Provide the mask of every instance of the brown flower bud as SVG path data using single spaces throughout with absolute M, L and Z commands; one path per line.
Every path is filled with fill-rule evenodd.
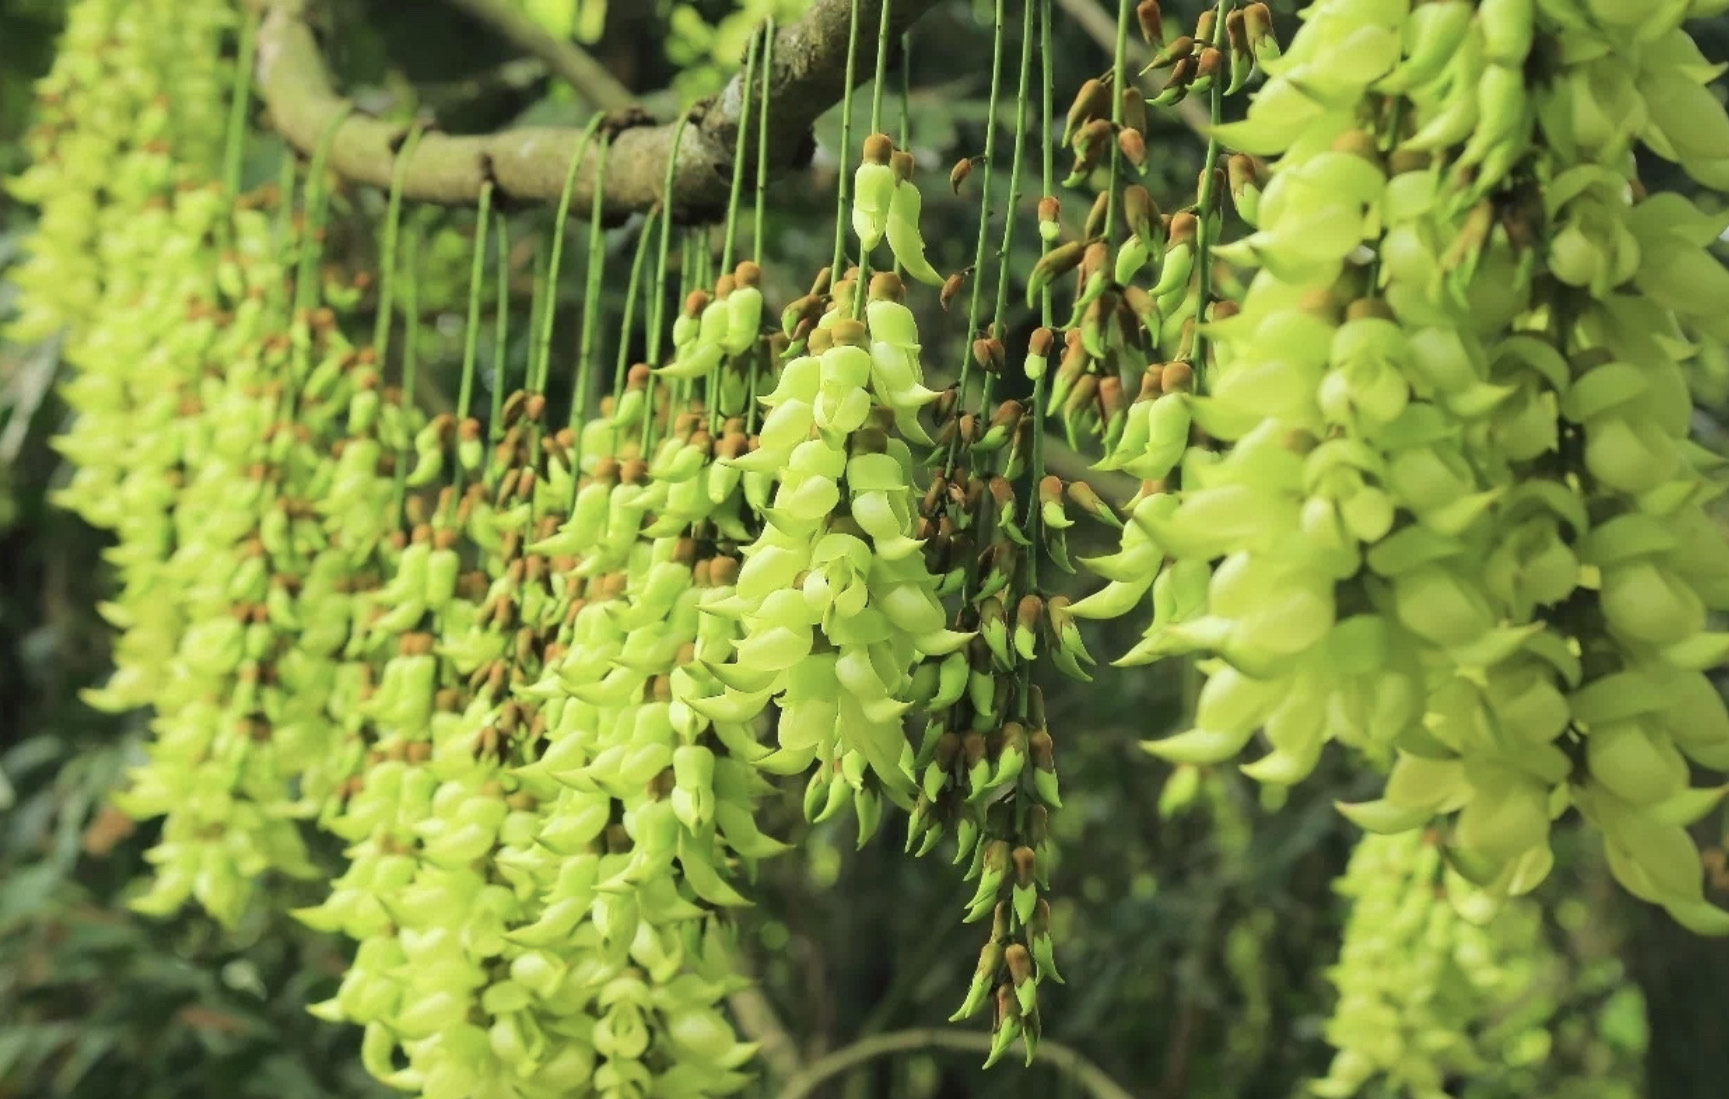
M 890 163 L 896 183 L 909 181 L 913 178 L 916 168 L 916 162 L 912 153 L 904 151 L 897 151 L 891 156 Z
M 866 162 L 879 165 L 889 164 L 895 151 L 894 143 L 887 134 L 875 133 L 866 137 L 863 144 L 863 158 Z
M 1136 9 L 1136 17 L 1143 39 L 1148 46 L 1156 50 L 1164 46 L 1164 37 L 1162 23 L 1162 11 L 1159 0 L 1141 0 Z
M 943 309 L 947 310 L 963 287 L 968 272 L 962 271 L 951 274 L 945 281 L 939 293 L 939 303 Z
M 961 186 L 970 175 L 974 166 L 974 160 L 970 157 L 963 157 L 955 163 L 951 170 L 949 178 L 952 192 L 958 196 Z
M 1117 144 L 1122 157 L 1137 170 L 1143 169 L 1146 163 L 1147 153 L 1144 137 L 1139 130 L 1125 127 L 1119 130 L 1117 136 Z

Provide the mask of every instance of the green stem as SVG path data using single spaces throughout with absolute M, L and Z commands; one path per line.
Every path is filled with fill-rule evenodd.
M 673 184 L 677 160 L 676 155 L 669 155 L 659 202 L 665 214 L 662 222 L 654 287 L 647 338 L 647 355 L 650 365 L 658 367 L 663 331 L 669 261 L 670 240 L 674 230 L 671 202 Z M 680 146 L 684 129 L 689 120 L 688 114 L 680 117 L 675 127 L 671 147 L 675 152 Z
M 642 280 L 642 273 L 651 241 L 658 207 L 651 207 L 645 217 L 634 254 L 626 287 L 615 371 L 615 376 L 622 378 L 627 370 L 635 306 Z
M 496 239 L 496 296 L 494 322 L 494 372 L 490 402 L 489 439 L 494 444 L 500 441 L 504 433 L 502 422 L 502 403 L 508 380 L 509 355 L 508 344 L 508 317 L 510 305 L 508 220 L 501 213 L 498 217 L 498 233 Z
M 279 248 L 289 251 L 295 248 L 293 222 L 298 167 L 295 156 L 283 156 L 278 179 L 279 205 L 273 236 Z M 286 287 L 284 280 L 277 280 L 269 291 L 270 310 L 273 316 L 280 314 L 288 304 L 284 299 L 291 297 L 295 291 Z M 299 276 L 297 262 L 295 287 L 297 291 Z
M 993 324 L 1000 335 L 1005 326 L 1010 278 L 1010 261 L 1015 228 L 1019 219 L 1016 215 L 1021 193 L 1021 176 L 1025 136 L 1027 129 L 1027 104 L 1030 90 L 1034 33 L 1033 11 L 1036 0 L 1023 0 L 1022 48 L 1020 53 L 1014 141 L 1004 227 L 998 253 L 999 264 L 996 296 L 992 315 Z M 981 414 L 988 414 L 996 377 L 987 374 L 982 382 Z
M 603 135 L 598 151 L 594 189 L 590 212 L 587 263 L 583 315 L 581 324 L 578 365 L 569 422 L 576 435 L 573 459 L 573 486 L 579 478 L 582 467 L 582 427 L 586 416 L 596 342 L 600 326 L 598 321 L 600 289 L 604 271 L 605 254 L 602 221 L 607 161 L 611 140 L 609 135 Z M 622 387 L 622 379 L 615 382 L 614 392 Z
M 419 327 L 418 268 L 420 234 L 418 226 L 411 230 L 404 246 L 406 277 L 403 291 L 404 311 L 404 342 L 401 404 L 405 418 L 412 427 L 415 410 L 414 400 L 417 376 L 417 350 Z M 413 430 L 409 430 L 397 448 L 394 478 L 393 513 L 401 516 L 406 496 Z
M 769 164 L 767 135 L 770 116 L 770 89 L 773 72 L 773 53 L 776 29 L 776 21 L 772 15 L 768 19 L 765 32 L 758 129 L 758 142 L 756 172 L 754 183 L 755 200 L 752 243 L 753 257 L 760 264 L 764 253 L 765 231 L 765 195 Z
M 1211 285 L 1212 267 L 1210 252 L 1216 219 L 1215 175 L 1221 148 L 1218 139 L 1209 137 L 1197 204 L 1196 265 L 1197 291 L 1194 316 L 1195 326 L 1190 352 L 1194 390 L 1202 393 L 1206 364 L 1207 339 L 1203 329 L 1212 289 Z M 1226 21 L 1234 0 L 1218 0 L 1212 45 L 1222 50 L 1228 49 Z M 1210 120 L 1214 131 L 1222 123 L 1225 81 L 1216 76 L 1210 90 Z
M 873 81 L 870 122 L 870 129 L 873 134 L 882 132 L 881 115 L 886 79 L 886 66 L 891 34 L 891 20 L 890 15 L 892 0 L 882 0 L 879 22 L 878 44 Z
M 845 234 L 849 224 L 848 205 L 850 199 L 851 179 L 848 169 L 850 164 L 852 137 L 852 103 L 853 89 L 856 82 L 856 65 L 860 10 L 860 0 L 852 0 L 850 15 L 848 47 L 841 115 L 841 132 L 838 165 L 836 221 L 831 271 L 831 285 L 838 283 L 843 273 Z
M 900 93 L 901 107 L 900 124 L 897 145 L 901 148 L 911 148 L 910 59 L 912 37 L 910 31 L 902 34 L 900 65 Z
M 1119 0 L 1111 87 L 1113 132 L 1121 127 L 1122 120 L 1122 91 L 1126 86 L 1126 53 L 1132 0 Z M 1110 169 L 1107 196 L 1107 207 L 1103 238 L 1108 244 L 1112 242 L 1115 226 L 1122 155 L 1118 143 L 1113 140 L 1110 152 Z
M 419 140 L 423 127 L 418 121 L 411 128 L 394 161 L 385 222 L 380 267 L 380 294 L 374 332 L 374 345 L 380 364 L 385 361 L 391 331 L 394 290 L 395 261 L 401 214 L 403 183 L 406 173 L 406 167 Z
M 403 404 L 406 409 L 413 409 L 416 387 L 420 322 L 418 282 L 420 248 L 423 234 L 420 227 L 416 226 L 410 232 L 404 247 L 406 271 L 403 292 L 404 316 L 403 387 Z
M 545 379 L 541 371 L 541 362 L 535 346 L 538 342 L 538 333 L 549 323 L 548 318 L 554 311 L 552 290 L 548 278 L 547 248 L 545 242 L 537 239 L 535 243 L 532 272 L 532 282 L 530 344 L 525 372 L 525 390 L 530 393 L 543 393 Z
M 237 72 L 225 139 L 223 180 L 225 193 L 231 201 L 239 195 L 251 92 L 251 84 L 255 53 L 258 16 L 248 13 L 241 20 L 238 58 L 236 62 Z
M 569 162 L 557 207 L 547 274 L 550 295 L 548 307 L 543 310 L 531 360 L 530 376 L 538 378 L 537 391 L 543 391 L 550 364 L 550 348 L 556 310 L 556 293 L 575 180 L 590 143 L 604 116 L 597 112 L 584 129 Z
M 882 0 L 877 47 L 873 76 L 870 121 L 871 134 L 882 133 L 881 112 L 886 80 L 886 63 L 890 42 L 890 11 L 892 0 Z M 855 287 L 851 307 L 852 316 L 856 319 L 863 317 L 870 274 L 870 255 L 861 250 L 858 281 Z
M 732 271 L 739 204 L 742 197 L 745 155 L 750 126 L 749 96 L 755 81 L 755 69 L 758 50 L 758 39 L 753 34 L 747 49 L 745 66 L 740 88 L 745 101 L 740 112 L 735 144 L 732 178 L 730 187 L 723 239 L 721 268 L 723 273 Z
M 324 184 L 325 171 L 336 130 L 352 107 L 348 107 L 332 120 L 324 133 L 309 165 L 307 184 L 302 202 L 305 215 L 301 235 L 292 304 L 294 314 L 303 314 L 312 308 L 318 289 L 317 266 L 322 254 L 320 235 L 323 226 L 329 190 Z
M 1041 514 L 1037 496 L 1039 486 L 1045 476 L 1044 444 L 1048 366 L 1034 383 L 1031 401 L 1034 424 L 1030 461 L 1031 479 L 1027 525 L 1027 535 L 1033 546 L 1026 556 L 1026 583 L 1028 591 L 1037 593 L 1039 553 L 1041 546 Z M 1037 0 L 1039 7 L 1039 25 L 1041 72 L 1041 194 L 1051 194 L 1054 187 L 1054 172 L 1052 139 L 1053 87 L 1050 0 Z M 1048 328 L 1053 320 L 1052 294 L 1048 285 L 1040 294 L 1040 324 Z M 1052 245 L 1041 237 L 1041 256 L 1047 253 Z M 1019 704 L 1024 708 L 1028 691 L 1024 682 Z M 1026 672 L 1030 680 L 1030 666 Z
M 484 284 L 486 251 L 493 187 L 490 180 L 482 185 L 478 202 L 476 220 L 476 238 L 472 261 L 462 370 L 456 414 L 459 421 L 468 420 L 476 371 L 482 290 Z
M 962 358 L 958 373 L 958 407 L 964 407 L 972 365 L 971 341 L 978 334 L 982 276 L 988 244 L 991 179 L 995 166 L 996 105 L 999 101 L 1005 15 L 1005 0 L 995 0 L 991 79 L 986 120 L 985 150 L 983 156 L 984 171 L 980 189 L 980 210 L 968 314 L 967 330 L 962 342 Z M 950 441 L 946 464 L 950 469 L 954 466 L 958 452 L 959 436 L 958 430 Z

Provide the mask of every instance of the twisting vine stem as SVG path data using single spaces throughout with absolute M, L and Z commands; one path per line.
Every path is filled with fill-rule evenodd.
M 647 356 L 651 365 L 659 366 L 663 334 L 670 247 L 674 226 L 670 213 L 662 220 L 654 287 L 647 338 Z M 677 157 L 668 156 L 660 203 L 663 210 L 669 211 Z M 687 114 L 678 120 L 672 147 L 677 148 L 688 119 Z M 688 275 L 688 253 L 681 251 L 681 273 Z
M 1212 263 L 1210 253 L 1218 217 L 1219 196 L 1215 194 L 1218 160 L 1221 150 L 1220 141 L 1210 134 L 1223 122 L 1224 81 L 1215 77 L 1210 90 L 1210 113 L 1211 127 L 1199 190 L 1195 256 L 1197 289 L 1194 317 L 1195 327 L 1190 351 L 1194 391 L 1202 393 L 1206 366 L 1207 339 L 1204 326 L 1212 292 Z M 1228 49 L 1226 25 L 1234 0 L 1218 0 L 1212 45 L 1221 51 Z
M 1034 381 L 1031 402 L 1033 428 L 1031 440 L 1029 504 L 1027 518 L 1027 535 L 1032 547 L 1026 555 L 1026 591 L 1037 594 L 1039 584 L 1038 561 L 1042 544 L 1042 514 L 1038 499 L 1039 488 L 1045 476 L 1044 457 L 1048 365 Z M 1041 75 L 1041 194 L 1048 195 L 1054 191 L 1054 172 L 1052 137 L 1053 83 L 1050 0 L 1036 0 L 1039 10 L 1040 67 Z M 1052 291 L 1047 285 L 1040 293 L 1040 324 L 1048 328 L 1053 320 Z M 1018 715 L 1025 720 L 1031 673 L 1030 663 L 1023 671 L 1024 677 L 1017 700 Z M 1051 243 L 1041 237 L 1041 256 L 1049 252 Z
M 485 274 L 486 251 L 490 221 L 493 186 L 489 183 L 481 188 L 476 215 L 476 237 L 472 260 L 463 360 L 456 415 L 459 421 L 468 419 L 471 406 L 477 363 L 479 324 Z
M 385 362 L 392 324 L 395 272 L 405 171 L 425 127 L 417 122 L 412 126 L 398 151 L 389 194 L 383 235 L 379 299 L 374 332 L 374 347 L 381 363 Z M 335 130 L 334 125 L 330 131 L 333 138 Z
M 750 112 L 746 109 L 741 111 L 735 141 L 732 175 L 723 235 L 721 268 L 723 274 L 732 270 L 739 208 L 743 190 L 745 156 L 750 129 Z M 748 107 L 749 95 L 754 84 L 759 42 L 758 36 L 752 35 L 748 46 L 740 89 Z
M 642 282 L 642 273 L 653 237 L 653 231 L 660 207 L 651 207 L 644 219 L 634 253 L 626 287 L 614 376 L 623 376 L 628 369 L 631 334 L 636 302 Z M 614 393 L 623 392 L 615 388 Z
M 417 225 L 411 229 L 404 245 L 404 263 L 405 271 L 403 289 L 404 334 L 402 379 L 402 398 L 404 407 L 411 410 L 414 406 L 418 366 L 418 350 L 420 323 L 419 298 L 419 257 L 423 234 L 421 226 Z
M 768 144 L 771 98 L 771 86 L 776 23 L 772 15 L 767 20 L 764 38 L 758 133 L 756 170 L 754 180 L 755 199 L 752 242 L 753 257 L 760 263 L 763 255 L 765 238 L 765 194 L 769 169 Z M 750 411 L 754 417 L 754 400 Z
M 1126 56 L 1132 0 L 1119 0 L 1114 49 L 1111 92 L 1112 100 L 1111 117 L 1113 132 L 1120 132 L 1123 121 L 1123 103 L 1122 90 L 1127 86 Z M 1114 140 L 1111 145 L 1106 214 L 1104 226 L 1104 239 L 1108 245 L 1113 241 L 1117 214 L 1119 182 L 1121 177 L 1122 152 L 1118 143 Z
M 1005 0 L 995 0 L 993 47 L 989 102 L 991 106 L 986 115 L 985 149 L 983 155 L 984 172 L 980 188 L 980 213 L 974 257 L 972 285 L 969 298 L 967 337 L 963 341 L 962 358 L 958 373 L 957 390 L 957 406 L 964 407 L 972 365 L 971 339 L 979 331 L 982 273 L 988 246 L 991 176 L 995 166 L 996 117 L 995 105 L 999 100 L 1005 17 Z M 960 439 L 958 429 L 951 438 L 945 466 L 952 469 L 956 461 Z
M 837 182 L 836 222 L 831 269 L 831 285 L 838 283 L 842 275 L 845 255 L 845 234 L 848 223 L 851 177 L 847 169 L 851 162 L 852 150 L 852 98 L 856 77 L 856 66 L 860 11 L 860 0 L 851 0 L 849 29 L 845 71 L 845 88 L 842 99 L 840 149 L 837 159 L 840 166 Z
M 489 426 L 489 439 L 494 445 L 501 440 L 504 432 L 502 421 L 502 402 L 508 379 L 509 358 L 508 339 L 508 317 L 510 306 L 510 274 L 508 220 L 499 213 L 496 241 L 496 280 L 493 351 L 494 367 L 491 392 Z
M 223 168 L 224 192 L 231 201 L 238 196 L 239 192 L 252 87 L 252 76 L 259 16 L 249 13 L 241 19 L 236 76 L 225 138 Z
M 596 179 L 590 212 L 584 298 L 579 337 L 578 362 L 568 424 L 575 430 L 576 438 L 573 448 L 573 493 L 582 468 L 582 421 L 586 417 L 592 367 L 600 325 L 598 321 L 600 291 L 605 259 L 603 224 L 605 173 L 611 138 L 611 134 L 602 134 L 597 153 Z
M 889 17 L 892 0 L 883 0 L 872 82 L 872 92 L 870 118 L 870 134 L 881 133 L 881 112 L 886 70 L 886 63 L 891 35 Z M 867 294 L 867 286 L 870 276 L 870 253 L 861 247 L 858 280 L 854 288 L 851 304 L 851 315 L 856 319 L 863 317 Z
M 1018 220 L 1016 214 L 1021 192 L 1021 174 L 1027 124 L 1027 105 L 1032 67 L 1032 46 L 1035 28 L 1033 18 L 1035 0 L 1023 0 L 1022 41 L 1019 65 L 1014 141 L 1010 171 L 1010 178 L 1002 237 L 998 252 L 998 275 L 992 322 L 999 340 L 1004 332 L 1011 272 L 1011 255 L 1015 228 Z M 988 416 L 996 379 L 994 375 L 986 373 L 982 383 L 981 416 Z
M 589 145 L 604 116 L 597 112 L 586 126 L 567 167 L 564 184 L 557 207 L 547 272 L 548 282 L 551 294 L 536 331 L 531 373 L 538 381 L 537 390 L 543 390 L 549 366 L 551 341 L 556 309 L 556 292 L 575 181 Z
M 309 164 L 303 202 L 304 217 L 292 301 L 292 311 L 300 315 L 311 308 L 318 288 L 317 267 L 321 254 L 320 244 L 328 194 L 324 181 L 329 156 L 339 120 L 327 128 Z M 285 209 L 291 209 L 292 203 L 285 193 Z

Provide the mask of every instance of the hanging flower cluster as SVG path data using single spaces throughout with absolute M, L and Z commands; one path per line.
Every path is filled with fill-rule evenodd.
M 608 243 L 594 197 L 569 416 L 547 396 L 569 186 L 536 280 L 524 381 L 511 384 L 509 247 L 499 240 L 489 413 L 473 409 L 493 216 L 488 183 L 470 233 L 410 221 L 405 252 L 399 171 L 374 275 L 323 266 L 328 185 L 320 152 L 305 179 L 240 195 L 234 131 L 216 183 L 228 33 L 251 43 L 233 4 L 77 0 L 20 196 L 43 205 L 18 333 L 67 332 L 75 426 L 58 444 L 78 470 L 62 501 L 115 535 L 117 670 L 93 704 L 152 710 L 153 739 L 120 804 L 164 826 L 143 911 L 166 914 L 189 900 L 233 924 L 267 872 L 315 876 L 301 829 L 312 823 L 344 841 L 347 865 L 299 919 L 357 943 L 353 964 L 319 1016 L 364 1027 L 364 1065 L 387 1085 L 430 1099 L 698 1099 L 742 1090 L 750 1056 L 721 1009 L 737 988 L 733 919 L 758 862 L 786 849 L 756 824 L 773 776 L 806 775 L 805 817 L 823 823 L 852 807 L 863 846 L 893 805 L 909 810 L 906 849 L 924 855 L 952 835 L 971 890 L 964 919 L 990 927 L 956 1019 L 991 1008 L 993 1063 L 1020 1038 L 1030 1061 L 1043 1027 L 1038 987 L 1057 975 L 1050 900 L 1059 783 L 1040 673 L 1092 680 L 1082 621 L 1150 613 L 1143 637 L 1117 664 L 1191 658 L 1205 677 L 1190 728 L 1146 747 L 1189 770 L 1238 758 L 1261 733 L 1268 749 L 1242 769 L 1272 787 L 1302 782 L 1334 739 L 1391 768 L 1381 799 L 1340 808 L 1368 831 L 1340 888 L 1356 906 L 1338 970 L 1337 1060 L 1316 1094 L 1350 1096 L 1378 1074 L 1419 1095 L 1475 1065 L 1509 978 L 1483 920 L 1550 872 L 1550 827 L 1571 806 L 1602 832 L 1615 878 L 1695 931 L 1727 933 L 1686 830 L 1723 792 L 1690 788 L 1689 764 L 1729 767 L 1729 712 L 1706 674 L 1729 654 L 1706 615 L 1729 608 L 1729 549 L 1707 512 L 1722 463 L 1687 438 L 1694 397 L 1729 378 L 1728 274 L 1706 250 L 1729 220 L 1639 184 L 1635 148 L 1675 162 L 1703 185 L 1729 188 L 1729 123 L 1681 18 L 1718 4 L 1316 0 L 1282 52 L 1266 5 L 1222 0 L 1182 34 L 1153 0 L 1129 6 L 1164 84 L 1148 99 L 1118 56 L 1052 127 L 1049 4 L 1023 4 L 1013 153 L 997 155 L 997 119 L 949 176 L 957 194 L 979 172 L 980 227 L 971 265 L 946 276 L 923 234 L 915 157 L 880 127 L 881 79 L 859 165 L 842 177 L 834 263 L 777 313 L 761 257 L 733 262 L 746 126 L 719 266 L 691 233 L 669 295 L 671 212 L 655 207 L 639 226 L 610 389 L 594 380 Z M 1215 125 L 1193 201 L 1164 212 L 1142 181 L 1150 110 L 1205 96 Z M 426 416 L 414 399 L 421 306 L 454 307 L 464 289 L 451 264 L 471 248 L 462 386 L 454 411 Z M 1012 268 L 1031 135 L 1063 149 L 1088 213 L 1065 221 L 1049 147 L 1041 159 L 1035 264 Z M 949 310 L 971 287 L 956 381 L 937 390 L 917 294 Z M 1122 506 L 1045 468 L 1053 428 L 1104 472 L 1140 483 Z M 1086 520 L 1116 532 L 1116 550 L 1079 562 L 1102 583 L 1071 600 L 1067 530 Z M 575 153 L 603 190 L 611 123 L 597 118 Z M 658 219 L 660 248 L 644 323 L 633 312 Z M 1260 76 L 1246 119 L 1225 124 L 1221 104 Z M 1000 92 L 1007 0 L 997 0 L 993 96 Z

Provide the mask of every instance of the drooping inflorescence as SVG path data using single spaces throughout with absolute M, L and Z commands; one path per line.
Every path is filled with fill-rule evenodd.
M 1348 1097 L 1377 1075 L 1422 1096 L 1484 1056 L 1479 1024 L 1506 999 L 1490 917 L 1505 904 L 1526 951 L 1555 826 L 1573 808 L 1601 835 L 1614 878 L 1700 933 L 1726 933 L 1687 830 L 1724 792 L 1692 786 L 1692 766 L 1729 767 L 1729 713 L 1709 675 L 1729 654 L 1709 615 L 1729 609 L 1729 549 L 1711 514 L 1723 462 L 1690 437 L 1694 402 L 1723 388 L 1729 275 L 1707 251 L 1729 220 L 1639 180 L 1635 151 L 1671 161 L 1705 188 L 1729 188 L 1729 124 L 1682 20 L 1720 2 L 1316 0 L 1283 50 L 1265 4 L 1221 0 L 1184 28 L 1153 0 L 1118 3 L 1116 53 L 1055 118 L 1050 0 L 996 1 L 991 97 L 1014 105 L 1012 140 L 989 111 L 981 150 L 950 170 L 951 191 L 980 203 L 971 263 L 958 270 L 921 225 L 926 197 L 911 140 L 882 128 L 888 20 L 877 46 L 869 136 L 855 143 L 847 90 L 833 263 L 783 279 L 762 235 L 762 179 L 749 260 L 735 255 L 751 134 L 769 132 L 773 31 L 751 39 L 725 233 L 675 226 L 673 163 L 659 201 L 622 229 L 602 223 L 609 151 L 623 121 L 598 115 L 579 138 L 550 231 L 534 240 L 531 302 L 490 181 L 474 212 L 429 226 L 402 207 L 419 126 L 404 131 L 370 271 L 330 263 L 340 183 L 325 168 L 340 116 L 306 165 L 288 159 L 277 184 L 242 189 L 254 16 L 240 4 L 76 2 L 17 194 L 41 206 L 15 336 L 64 335 L 73 425 L 57 444 L 77 470 L 60 500 L 114 536 L 116 671 L 92 704 L 151 711 L 152 739 L 119 804 L 164 825 L 139 910 L 165 915 L 190 900 L 232 925 L 279 875 L 321 877 L 306 840 L 315 828 L 341 841 L 345 863 L 301 921 L 355 942 L 354 962 L 317 1015 L 362 1027 L 366 1069 L 425 1099 L 720 1096 L 745 1088 L 752 1052 L 722 1010 L 737 989 L 736 923 L 758 863 L 787 849 L 757 822 L 778 776 L 802 776 L 808 822 L 854 813 L 861 847 L 901 808 L 908 852 L 953 848 L 970 888 L 964 921 L 990 927 L 956 1019 L 991 1009 L 993 1063 L 1020 1038 L 1030 1062 L 1045 1024 L 1038 989 L 1059 977 L 1051 911 L 1060 795 L 1046 672 L 1092 681 L 1083 622 L 1134 616 L 1145 630 L 1117 666 L 1187 660 L 1203 680 L 1185 730 L 1145 744 L 1189 779 L 1265 743 L 1243 772 L 1272 788 L 1303 782 L 1334 740 L 1386 780 L 1381 798 L 1339 807 L 1367 832 L 1339 889 L 1356 905 L 1336 974 L 1335 1063 L 1314 1093 Z M 1147 141 L 1156 110 L 1205 100 L 1206 155 L 1192 194 L 1154 198 Z M 423 410 L 423 313 L 467 299 L 455 409 Z M 1046 465 L 1057 441 L 1139 489 L 1126 501 Z M 564 262 L 573 185 L 586 164 L 594 187 L 580 262 Z M 554 348 L 562 286 L 580 281 L 573 353 Z M 1085 522 L 1117 542 L 1113 551 L 1071 561 L 1067 533 Z M 1152 61 L 1139 75 L 1126 54 L 1135 27 Z

